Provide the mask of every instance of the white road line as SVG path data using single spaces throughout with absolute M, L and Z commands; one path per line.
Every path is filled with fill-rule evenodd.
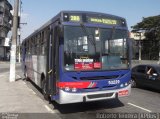
M 20 75 L 16 75 L 17 78 L 21 78 L 21 76 Z
M 4 75 L 0 75 L 0 78 L 6 76 Z
M 3 73 L 0 73 L 1 74 L 6 75 L 10 73 L 11 72 L 7 72 Z
M 52 109 L 46 105 L 44 105 L 47 110 L 52 113 L 54 113 Z
M 0 74 L 0 77 L 3 77 L 9 75 L 9 72 L 5 72 L 7 73 Z
M 130 105 L 138 108 L 146 111 L 151 113 L 152 111 L 142 107 L 136 105 L 131 103 L 126 103 Z
M 36 94 L 32 89 L 29 89 L 35 96 Z

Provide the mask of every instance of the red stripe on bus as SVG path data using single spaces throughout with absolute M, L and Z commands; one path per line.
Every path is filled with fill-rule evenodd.
M 57 86 L 60 88 L 64 88 L 66 87 L 73 88 L 88 88 L 88 86 L 93 82 L 60 82 L 56 84 L 58 85 Z M 95 84 L 94 86 L 96 86 Z M 92 85 L 92 87 L 93 87 L 93 86 Z

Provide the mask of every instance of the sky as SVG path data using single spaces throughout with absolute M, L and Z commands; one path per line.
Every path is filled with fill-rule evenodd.
M 49 20 L 61 11 L 63 10 L 88 11 L 100 12 L 114 15 L 124 17 L 127 21 L 128 27 L 131 31 L 131 27 L 141 21 L 143 17 L 147 17 L 151 16 L 160 15 L 160 0 L 21 0 L 22 2 L 22 12 L 21 23 L 27 23 L 27 25 L 21 25 L 21 35 L 22 40 Z M 14 0 L 7 0 L 13 5 L 14 5 Z

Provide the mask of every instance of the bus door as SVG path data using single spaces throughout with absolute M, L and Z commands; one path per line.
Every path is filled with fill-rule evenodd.
M 57 31 L 58 33 L 57 27 L 53 26 L 51 26 L 51 30 L 49 31 L 51 31 L 49 41 L 49 46 L 48 44 L 49 48 L 48 63 L 48 75 L 49 83 L 48 81 L 49 87 L 49 91 L 51 95 L 56 95 L 57 90 L 56 86 L 58 78 L 58 70 L 59 64 L 58 66 L 59 62 L 58 64 L 59 59 L 58 61 L 59 45 L 58 35 Z

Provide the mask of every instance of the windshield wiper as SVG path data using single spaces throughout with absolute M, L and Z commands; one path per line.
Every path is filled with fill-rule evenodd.
M 110 54 L 110 40 L 112 40 L 115 32 L 115 26 L 113 26 L 111 30 L 111 32 L 110 36 L 108 40 L 108 54 Z
M 83 31 L 87 36 L 87 37 L 90 42 L 94 47 L 95 49 L 95 53 L 96 51 L 96 45 L 95 41 L 94 36 L 93 34 L 89 34 L 87 30 L 85 25 L 82 23 L 80 23 L 80 25 Z

